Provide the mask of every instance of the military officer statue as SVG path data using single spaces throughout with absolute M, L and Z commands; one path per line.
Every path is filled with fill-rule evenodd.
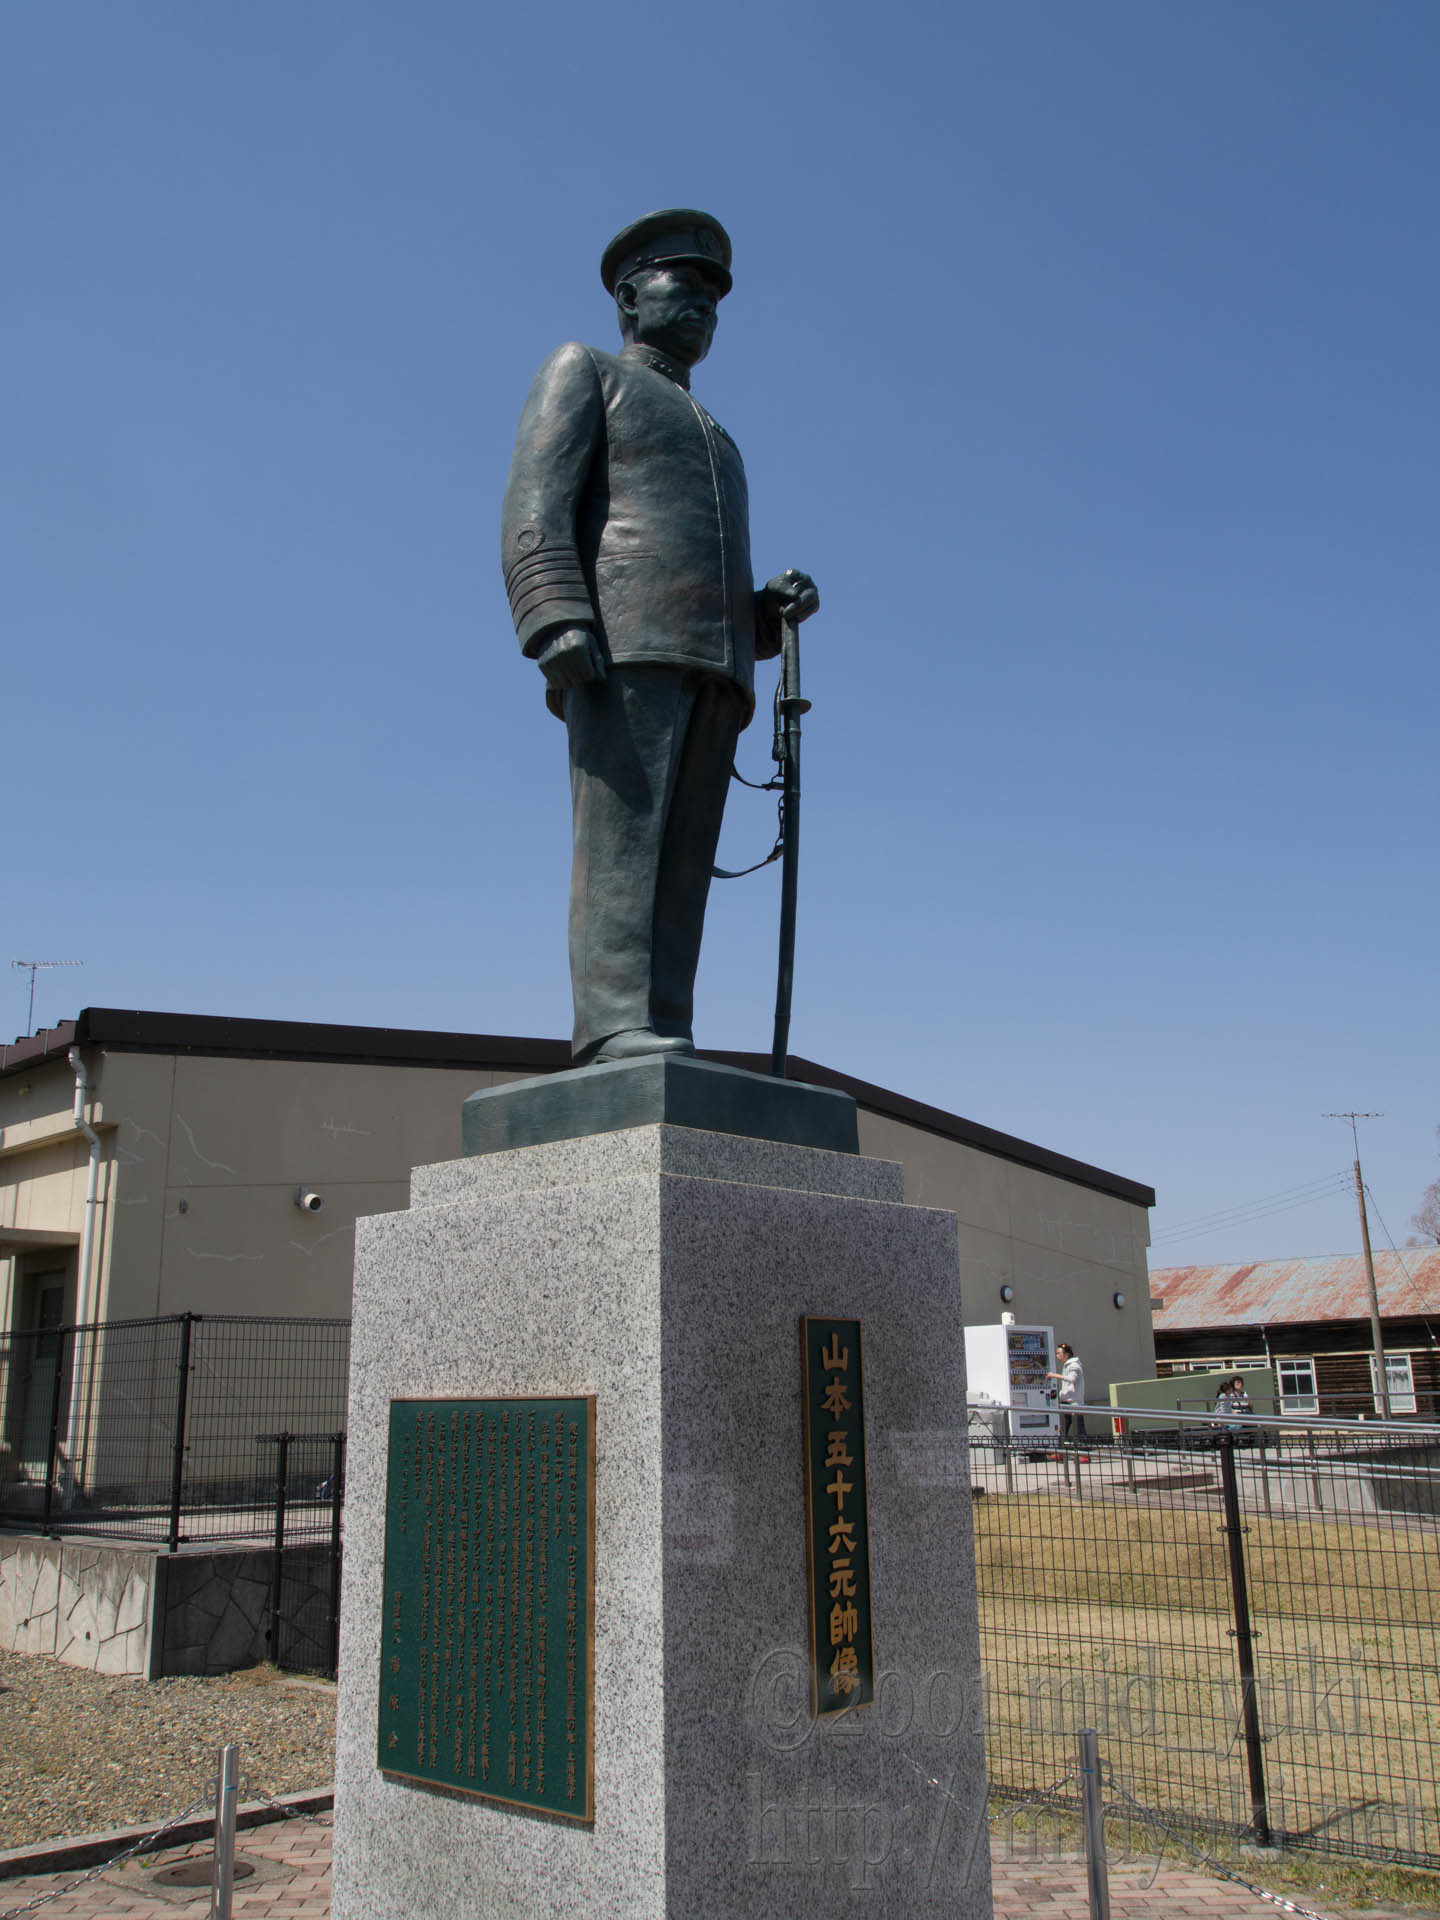
M 717 220 L 690 209 L 673 209 L 649 215 L 615 236 L 601 258 L 601 280 L 616 302 L 623 345 L 618 356 L 572 342 L 558 348 L 541 367 L 524 407 L 504 501 L 501 551 L 513 618 L 523 650 L 543 671 L 548 704 L 568 728 L 574 837 L 569 936 L 575 1019 L 571 1052 L 577 1065 L 663 1053 L 692 1053 L 693 992 L 704 914 L 737 737 L 754 712 L 754 661 L 780 651 L 780 619 L 803 620 L 819 606 L 810 576 L 790 570 L 757 590 L 750 570 L 747 480 L 736 444 L 689 392 L 690 372 L 712 345 L 719 301 L 731 290 L 731 242 Z

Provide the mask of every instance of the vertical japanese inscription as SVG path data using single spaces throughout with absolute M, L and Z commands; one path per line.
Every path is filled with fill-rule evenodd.
M 587 1822 L 593 1819 L 594 1399 L 393 1400 L 390 1415 L 378 1765 L 387 1773 Z
M 808 1317 L 801 1321 L 812 1701 L 817 1716 L 872 1703 L 874 1691 L 864 1404 L 859 1321 Z

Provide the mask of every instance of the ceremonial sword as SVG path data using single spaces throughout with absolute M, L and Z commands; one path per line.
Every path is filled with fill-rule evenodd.
M 775 701 L 775 728 L 772 754 L 782 771 L 782 870 L 778 973 L 771 1069 L 774 1077 L 786 1077 L 792 998 L 798 879 L 801 717 L 812 704 L 801 695 L 798 621 L 781 615 L 781 674 Z

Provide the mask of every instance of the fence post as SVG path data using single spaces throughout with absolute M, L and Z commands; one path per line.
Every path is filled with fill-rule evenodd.
M 59 1329 L 55 1336 L 57 1343 L 56 1368 L 52 1391 L 44 1486 L 40 1529 L 43 1535 L 49 1532 L 53 1500 L 54 1483 L 57 1475 L 62 1389 L 64 1375 L 65 1329 Z M 32 1376 L 39 1353 L 39 1345 L 45 1334 L 36 1334 L 31 1364 Z M 72 1367 L 74 1363 L 74 1342 L 72 1338 Z
M 221 1749 L 217 1778 L 215 1831 L 213 1855 L 211 1920 L 231 1920 L 234 1878 L 234 1852 L 238 1790 L 238 1746 L 232 1742 Z
M 185 1445 L 192 1330 L 193 1322 L 200 1316 L 187 1312 L 178 1316 L 181 1326 L 171 1483 L 170 1518 L 168 1542 L 170 1552 L 177 1552 L 180 1540 L 180 1520 L 183 1490 Z
M 1084 1831 L 1090 1920 L 1110 1920 L 1110 1909 L 1097 1732 L 1093 1727 L 1079 1730 L 1079 1767 L 1083 1797 Z
M 346 1438 L 344 1432 L 332 1435 L 330 1571 L 330 1599 L 328 1655 L 329 1671 L 332 1678 L 338 1677 L 340 1614 L 341 1529 L 343 1475 Z
M 270 1659 L 279 1665 L 279 1643 L 288 1479 L 288 1451 L 292 1435 L 286 1430 L 274 1436 L 277 1444 L 277 1474 L 270 1635 Z
M 1312 1489 L 1317 1509 L 1324 1512 L 1324 1502 L 1321 1481 L 1318 1469 L 1318 1455 L 1314 1431 L 1307 1429 L 1306 1438 L 1307 1449 L 1312 1463 Z
M 1259 1722 L 1253 1642 L 1233 1433 L 1225 1432 L 1220 1440 L 1220 1462 L 1234 1619 L 1234 1631 L 1241 1684 L 1242 1714 L 1252 1816 L 1251 1823 L 1258 1846 L 1269 1847 L 1272 1843 L 1267 1807 L 1261 1732 Z

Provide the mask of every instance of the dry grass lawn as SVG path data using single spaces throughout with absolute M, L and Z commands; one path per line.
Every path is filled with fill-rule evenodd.
M 1245 1825 L 1251 1813 L 1227 1538 L 1218 1501 L 1167 1506 L 1072 1496 L 1049 1489 L 976 1501 L 975 1526 L 990 1776 L 1001 1791 L 1034 1793 L 1073 1767 L 1076 1730 L 1096 1726 L 1118 1799 L 1208 1826 Z M 1244 1538 L 1268 1809 L 1272 1827 L 1326 1846 L 1440 1859 L 1440 1539 L 1432 1522 L 1377 1522 L 1251 1513 Z

